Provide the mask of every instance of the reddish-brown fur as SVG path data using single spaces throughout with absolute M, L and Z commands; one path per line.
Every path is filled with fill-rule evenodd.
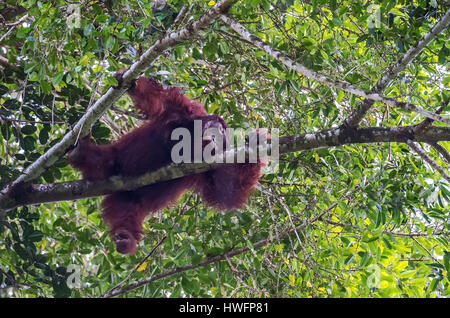
M 81 171 L 85 180 L 101 180 L 114 175 L 135 176 L 161 168 L 171 163 L 171 148 L 174 143 L 170 138 L 172 130 L 177 127 L 187 127 L 196 119 L 201 119 L 203 123 L 214 121 L 226 129 L 226 124 L 220 117 L 208 114 L 200 104 L 187 98 L 175 88 L 164 88 L 159 84 L 142 76 L 129 91 L 137 109 L 152 119 L 109 145 L 97 145 L 92 143 L 89 137 L 82 139 L 68 157 L 70 164 Z M 118 252 L 125 254 L 133 254 L 142 233 L 142 223 L 146 215 L 156 212 L 173 203 L 188 189 L 192 189 L 200 195 L 205 203 L 219 210 L 227 211 L 241 208 L 246 202 L 254 186 L 259 179 L 262 162 L 257 163 L 227 164 L 217 169 L 203 173 L 149 185 L 132 191 L 122 191 L 106 196 L 102 203 L 102 217 L 109 228 Z

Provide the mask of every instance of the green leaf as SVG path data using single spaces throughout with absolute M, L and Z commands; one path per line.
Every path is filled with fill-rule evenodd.
M 26 250 L 18 243 L 15 243 L 14 245 L 14 249 L 17 254 L 21 259 L 26 260 L 28 259 L 28 254 Z
M 45 128 L 39 132 L 39 142 L 41 145 L 45 145 L 48 141 L 49 137 L 49 130 Z
M 25 237 L 25 239 L 31 242 L 37 242 L 41 241 L 43 237 L 43 233 L 41 231 L 35 230 L 37 231 L 34 231 Z
M 182 285 L 184 291 L 188 294 L 192 294 L 192 293 L 195 289 L 195 285 L 194 281 L 186 277 L 188 276 L 183 276 L 181 281 L 181 285 Z
M 31 125 L 27 125 L 23 127 L 22 126 L 21 131 L 22 133 L 28 135 L 30 135 L 36 132 L 37 128 L 35 126 Z
M 23 138 L 23 149 L 27 151 L 33 151 L 35 148 L 35 140 L 34 138 L 30 136 L 27 136 Z
M 38 63 L 36 62 L 33 62 L 26 64 L 24 70 L 25 73 L 28 74 L 32 72 L 37 65 L 38 67 Z
M 64 76 L 65 75 L 63 71 L 59 72 L 58 72 L 52 80 L 52 83 L 56 85 L 57 84 L 59 84 L 62 80 Z
M 31 30 L 31 27 L 23 27 L 21 28 L 17 31 L 16 36 L 19 39 L 23 39 L 27 37 Z
M 359 43 L 364 41 L 368 41 L 367 40 L 370 36 L 369 34 L 365 34 L 363 35 L 359 37 L 358 36 L 357 43 Z

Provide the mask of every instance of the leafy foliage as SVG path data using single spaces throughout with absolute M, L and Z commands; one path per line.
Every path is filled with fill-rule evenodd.
M 99 200 L 94 198 L 24 207 L 9 212 L 0 225 L 0 296 L 43 296 L 68 297 L 102 296 L 133 273 L 125 284 L 152 277 L 154 281 L 120 295 L 154 297 L 425 297 L 449 296 L 450 263 L 449 214 L 450 186 L 403 143 L 355 145 L 319 149 L 281 156 L 278 171 L 264 176 L 246 209 L 222 215 L 205 207 L 195 195 L 187 194 L 175 206 L 147 220 L 138 254 L 125 257 L 116 252 L 99 217 Z M 63 137 L 99 96 L 116 83 L 111 75 L 120 68 L 129 66 L 160 37 L 192 21 L 212 5 L 209 1 L 174 0 L 164 1 L 81 1 L 73 8 L 65 1 L 18 0 L 0 4 L 0 12 L 6 19 L 0 30 L 0 189 L 11 182 L 27 167 Z M 233 127 L 271 127 L 280 129 L 280 136 L 311 132 L 337 126 L 360 104 L 360 98 L 313 81 L 288 69 L 279 62 L 242 40 L 223 24 L 217 21 L 191 40 L 163 53 L 145 74 L 169 85 L 182 87 L 186 95 L 203 103 L 209 113 L 220 115 Z M 394 1 L 324 0 L 302 1 L 298 0 L 256 1 L 239 1 L 229 13 L 274 48 L 329 78 L 344 80 L 367 91 L 442 15 L 449 5 L 445 0 Z M 401 96 L 431 112 L 449 98 L 449 29 L 439 36 L 397 78 L 384 93 L 389 96 Z M 125 96 L 95 124 L 91 133 L 98 143 L 107 143 L 140 124 Z M 397 126 L 418 124 L 422 119 L 418 116 L 376 103 L 361 126 Z M 79 175 L 61 158 L 34 183 L 49 183 L 78 179 Z M 80 288 L 68 288 L 69 265 L 77 265 L 81 282 Z M 445 167 L 444 161 L 435 150 L 424 146 L 433 160 Z M 205 264 L 204 261 L 241 249 L 242 253 Z M 176 17 L 184 6 L 189 9 L 182 19 Z M 77 7 L 81 11 L 75 22 L 71 20 Z M 137 268 L 159 242 L 160 246 Z M 13 24 L 25 14 L 29 16 L 20 23 Z M 10 7 L 15 7 L 17 14 L 12 16 Z M 448 141 L 441 146 L 449 150 Z

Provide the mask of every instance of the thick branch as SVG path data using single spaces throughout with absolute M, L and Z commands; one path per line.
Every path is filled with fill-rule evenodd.
M 327 130 L 323 130 L 315 133 L 304 134 L 280 138 L 280 154 L 285 153 L 307 150 L 318 148 L 339 146 L 347 144 L 361 143 L 363 144 L 381 142 L 406 142 L 408 138 L 412 138 L 416 141 L 421 142 L 428 142 L 425 140 L 434 140 L 430 142 L 442 141 L 446 141 L 450 139 L 450 127 L 444 127 L 432 126 L 425 129 L 415 136 L 413 131 L 415 126 L 405 126 L 403 127 L 377 127 L 357 129 L 349 129 L 335 128 Z
M 368 100 L 382 102 L 386 104 L 417 112 L 429 118 L 450 124 L 450 119 L 419 108 L 409 103 L 402 102 L 395 99 L 383 96 L 378 93 L 383 90 L 381 86 L 386 87 L 392 79 L 391 75 L 385 75 L 371 92 L 367 92 L 347 82 L 330 79 L 323 75 L 318 73 L 291 59 L 283 53 L 274 49 L 249 31 L 235 20 L 225 15 L 221 15 L 221 19 L 246 40 L 281 62 L 289 68 L 309 78 L 313 79 L 330 87 L 333 87 L 364 98 Z M 450 9 L 441 21 L 438 28 L 433 29 L 434 32 L 440 32 L 450 23 Z M 399 71 L 407 65 L 403 59 L 397 63 L 394 68 Z M 418 51 L 410 54 L 410 58 L 417 55 Z M 424 48 L 421 45 L 420 50 Z M 391 71 L 387 73 L 392 74 Z
M 87 135 L 92 126 L 98 118 L 100 118 L 107 108 L 115 102 L 127 89 L 132 81 L 145 71 L 161 53 L 170 48 L 183 41 L 191 39 L 194 34 L 211 22 L 216 17 L 223 12 L 228 10 L 236 0 L 222 0 L 196 20 L 190 23 L 179 31 L 172 33 L 157 41 L 143 54 L 137 62 L 133 64 L 123 77 L 123 83 L 121 87 L 116 89 L 110 88 L 86 113 L 77 123 L 73 128 L 73 130 L 67 134 L 57 143 L 25 170 L 10 186 L 13 187 L 23 182 L 27 182 L 36 178 L 46 169 L 54 164 L 67 150 L 76 140 L 78 136 L 83 136 Z
M 117 191 L 132 190 L 150 184 L 173 179 L 192 174 L 204 172 L 218 167 L 222 163 L 199 163 L 197 164 L 173 164 L 153 172 L 145 174 L 136 178 L 127 178 L 113 177 L 103 181 L 89 182 L 80 180 L 60 183 L 36 185 L 28 185 L 22 189 L 16 201 L 5 195 L 0 195 L 0 217 L 8 210 L 21 206 L 26 205 L 94 197 L 109 194 Z M 281 154 L 325 147 L 331 147 L 357 143 L 394 142 L 407 142 L 408 138 L 420 142 L 430 143 L 440 141 L 450 141 L 450 127 L 431 126 L 421 130 L 419 134 L 414 134 L 414 126 L 383 128 L 379 127 L 359 129 L 348 129 L 336 128 L 312 133 L 283 137 L 279 141 L 279 153 Z M 229 151 L 228 155 L 233 157 L 237 156 L 234 151 Z

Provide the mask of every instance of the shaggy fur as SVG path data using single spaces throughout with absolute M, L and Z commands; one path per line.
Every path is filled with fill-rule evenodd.
M 130 95 L 135 103 L 136 108 L 151 119 L 141 126 L 128 133 L 112 144 L 106 145 L 97 145 L 91 142 L 90 137 L 83 138 L 74 150 L 69 153 L 68 159 L 71 165 L 81 171 L 84 179 L 92 181 L 105 179 L 113 175 L 130 176 L 137 176 L 147 172 L 154 171 L 171 163 L 171 149 L 175 142 L 170 140 L 172 129 L 179 127 L 185 127 L 191 130 L 195 119 L 202 120 L 203 127 L 212 124 L 226 129 L 226 124 L 220 116 L 209 115 L 201 105 L 181 94 L 177 88 L 164 88 L 153 80 L 141 76 L 129 90 Z M 133 254 L 136 250 L 136 245 L 142 234 L 142 223 L 146 215 L 157 212 L 175 202 L 186 190 L 191 189 L 198 193 L 205 203 L 218 210 L 225 211 L 241 208 L 246 202 L 254 186 L 258 181 L 263 163 L 226 164 L 222 167 L 207 172 L 149 185 L 132 191 L 122 191 L 106 196 L 102 203 L 102 217 L 109 228 L 111 236 L 115 243 L 117 251 L 124 254 Z M 120 81 L 122 72 L 117 77 Z

